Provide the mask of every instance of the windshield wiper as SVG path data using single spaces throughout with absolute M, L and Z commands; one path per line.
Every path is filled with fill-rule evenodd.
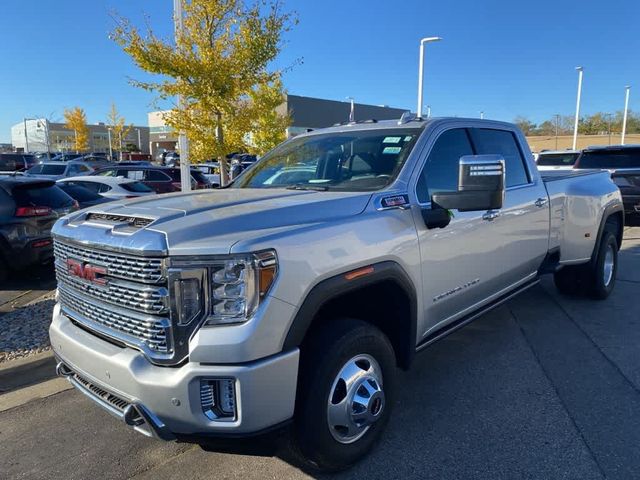
M 286 189 L 291 190 L 302 190 L 323 191 L 327 191 L 329 190 L 329 186 L 324 185 L 320 185 L 298 184 L 293 184 L 295 185 L 290 185 L 286 187 Z

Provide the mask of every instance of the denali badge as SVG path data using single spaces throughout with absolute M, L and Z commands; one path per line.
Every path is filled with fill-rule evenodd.
M 74 259 L 68 258 L 66 262 L 68 269 L 68 274 L 72 276 L 78 277 L 88 282 L 101 286 L 107 285 L 107 281 L 104 277 L 107 273 L 107 269 L 101 266 L 93 265 Z

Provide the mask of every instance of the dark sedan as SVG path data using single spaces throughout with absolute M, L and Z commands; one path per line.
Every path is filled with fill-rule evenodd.
M 11 269 L 18 269 L 51 261 L 53 257 L 53 248 L 51 236 L 51 229 L 56 220 L 78 208 L 78 203 L 49 180 L 36 179 L 21 175 L 0 175 L 0 280 L 6 277 Z
M 93 175 L 112 176 L 114 177 L 119 176 L 140 181 L 158 193 L 163 193 L 176 192 L 181 190 L 181 180 L 179 168 L 145 166 L 114 166 L 94 172 Z M 201 189 L 212 188 L 211 184 L 201 171 L 191 169 L 192 185 L 192 189 Z

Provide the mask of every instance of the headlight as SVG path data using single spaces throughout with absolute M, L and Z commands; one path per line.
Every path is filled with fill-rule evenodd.
M 266 251 L 255 254 L 234 257 L 209 267 L 209 275 L 211 302 L 211 309 L 210 316 L 206 322 L 207 325 L 217 325 L 243 322 L 252 315 L 262 299 L 268 291 L 277 273 L 277 259 L 274 251 Z
M 205 325 L 216 325 L 240 323 L 245 322 L 255 311 L 271 286 L 277 273 L 277 259 L 275 251 L 270 250 L 253 254 L 235 255 L 223 258 L 199 262 L 185 261 L 183 264 L 180 260 L 172 262 L 169 279 L 173 315 L 178 326 L 188 326 L 197 318 L 206 316 Z

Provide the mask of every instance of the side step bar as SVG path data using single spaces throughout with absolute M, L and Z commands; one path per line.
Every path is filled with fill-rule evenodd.
M 416 348 L 417 352 L 421 351 L 430 345 L 472 322 L 489 311 L 501 305 L 509 300 L 539 283 L 539 278 L 535 279 L 500 297 L 483 307 L 451 323 L 439 330 L 426 337 Z

